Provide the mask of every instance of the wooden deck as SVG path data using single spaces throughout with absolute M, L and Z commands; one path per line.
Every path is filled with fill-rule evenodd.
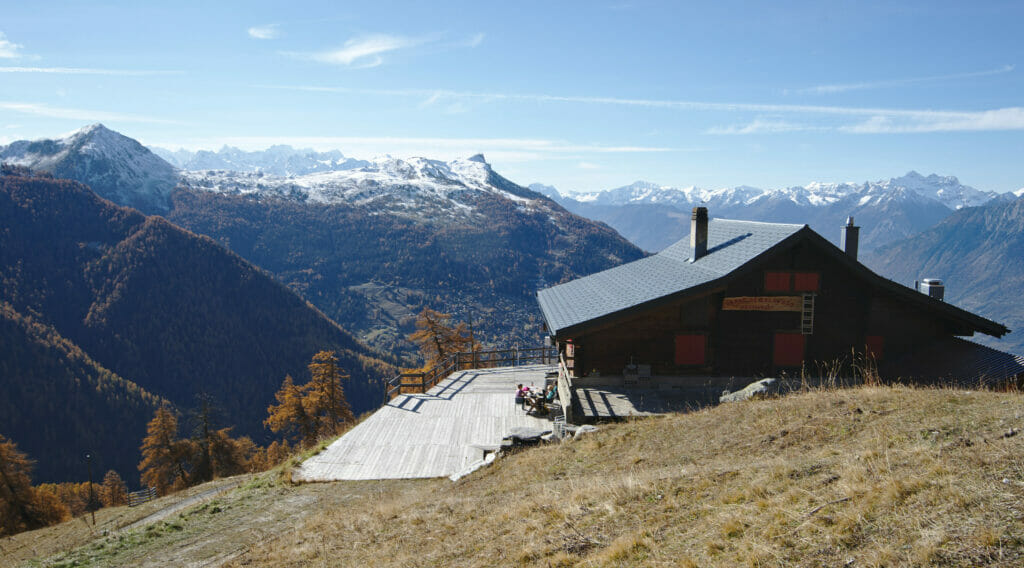
M 556 369 L 552 365 L 529 365 L 525 366 L 457 371 L 425 394 L 407 394 L 399 395 L 319 454 L 304 462 L 295 474 L 296 478 L 309 481 L 323 481 L 446 477 L 458 472 L 483 457 L 484 451 L 496 449 L 505 435 L 514 427 L 552 428 L 550 420 L 529 415 L 515 403 L 515 386 L 520 383 L 544 387 L 545 373 Z

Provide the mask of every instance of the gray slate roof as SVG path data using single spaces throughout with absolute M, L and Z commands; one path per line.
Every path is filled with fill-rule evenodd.
M 538 300 L 550 333 L 554 335 L 571 327 L 665 297 L 724 277 L 807 226 L 806 225 L 711 219 L 708 225 L 708 254 L 695 262 L 690 262 L 689 235 L 655 255 L 539 291 Z

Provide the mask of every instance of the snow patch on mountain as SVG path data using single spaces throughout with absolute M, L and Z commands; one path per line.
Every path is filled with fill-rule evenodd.
M 480 154 L 471 158 L 447 162 L 416 157 L 405 160 L 387 156 L 357 168 L 293 176 L 275 176 L 257 172 L 242 172 L 222 170 L 188 171 L 182 173 L 182 186 L 195 190 L 229 194 L 279 198 L 321 204 L 345 204 L 367 208 L 372 213 L 384 211 L 420 219 L 472 215 L 476 214 L 478 199 L 482 196 L 507 200 L 526 208 L 546 208 L 542 200 L 523 197 L 524 190 L 510 191 L 493 182 L 498 177 Z

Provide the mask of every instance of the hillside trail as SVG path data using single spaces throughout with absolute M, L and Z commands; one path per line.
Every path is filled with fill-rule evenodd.
M 119 529 L 118 533 L 144 527 L 155 522 L 162 520 L 180 511 L 233 489 L 241 483 L 242 479 L 237 479 L 225 484 L 202 492 L 169 505 Z

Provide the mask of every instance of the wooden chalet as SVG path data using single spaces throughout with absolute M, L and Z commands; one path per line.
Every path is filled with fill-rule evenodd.
M 843 229 L 842 250 L 805 225 L 709 219 L 706 208 L 694 208 L 690 236 L 652 256 L 537 292 L 549 335 L 560 353 L 560 383 L 567 394 L 585 386 L 651 386 L 704 389 L 706 396 L 751 378 L 845 370 L 858 361 L 873 361 L 884 375 L 887 369 L 899 369 L 901 379 L 925 378 L 935 370 L 914 362 L 924 353 L 940 351 L 948 344 L 969 355 L 959 360 L 975 365 L 966 372 L 1003 378 L 1024 372 L 1024 360 L 956 338 L 981 332 L 998 338 L 1009 332 L 1007 327 L 875 274 L 856 260 L 858 230 L 851 219 Z

